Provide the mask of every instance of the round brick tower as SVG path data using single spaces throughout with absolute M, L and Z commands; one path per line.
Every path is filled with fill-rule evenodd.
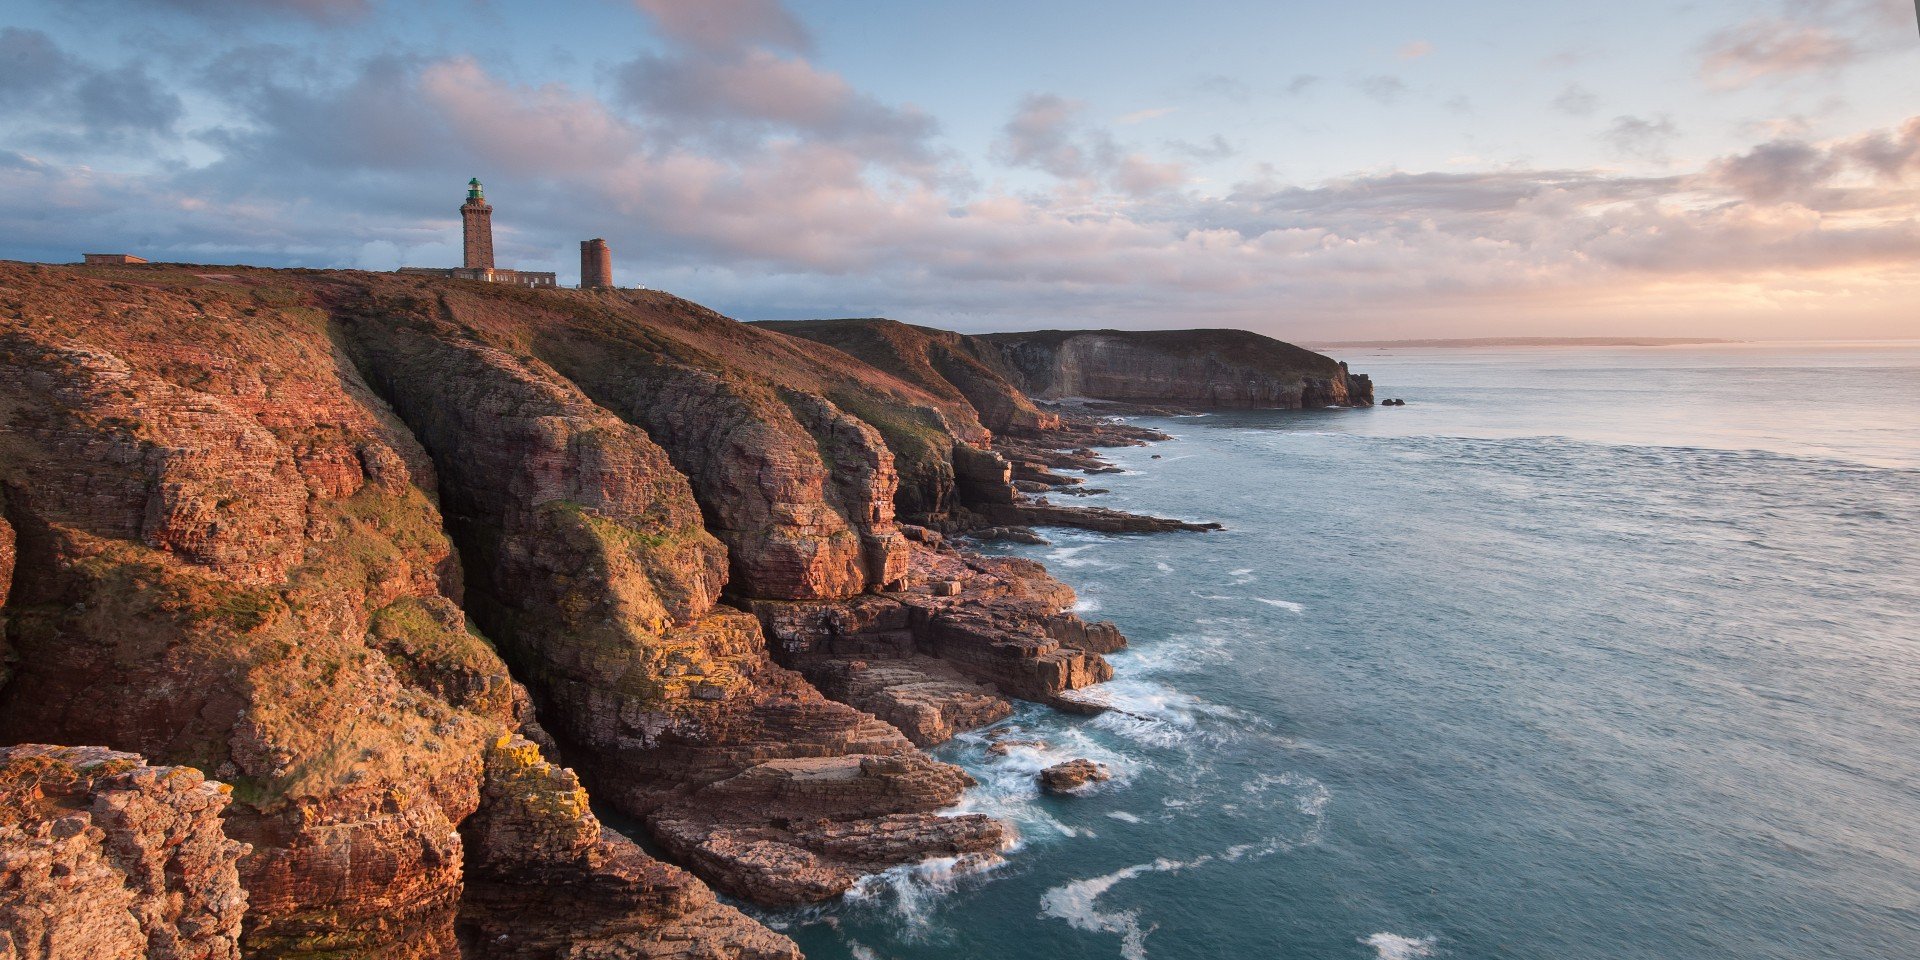
M 477 177 L 469 181 L 469 191 L 466 201 L 460 208 L 463 220 L 464 246 L 464 268 L 490 270 L 494 268 L 494 257 L 491 230 L 491 206 L 485 201 L 483 188 Z
M 612 275 L 611 259 L 609 247 L 604 239 L 597 238 L 581 242 L 581 289 L 611 289 L 614 285 Z

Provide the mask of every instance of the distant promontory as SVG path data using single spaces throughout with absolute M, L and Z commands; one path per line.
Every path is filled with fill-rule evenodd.
M 1318 341 L 1307 343 L 1308 347 L 1328 349 L 1416 347 L 1423 348 L 1540 347 L 1652 347 L 1726 344 L 1746 342 L 1738 340 L 1708 338 L 1611 337 L 1490 337 L 1486 338 L 1443 338 L 1376 340 Z

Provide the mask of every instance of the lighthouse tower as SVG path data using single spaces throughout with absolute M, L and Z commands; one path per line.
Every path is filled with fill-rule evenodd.
M 469 192 L 466 200 L 460 208 L 463 220 L 464 244 L 464 268 L 472 270 L 491 270 L 495 267 L 491 227 L 491 217 L 492 207 L 485 201 L 483 188 L 477 177 L 469 181 Z

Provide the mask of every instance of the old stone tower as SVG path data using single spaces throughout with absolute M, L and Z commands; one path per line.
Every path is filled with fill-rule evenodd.
M 612 275 L 610 249 L 604 239 L 594 239 L 581 241 L 581 290 L 610 289 L 614 286 Z
M 491 217 L 492 207 L 485 201 L 483 187 L 476 177 L 469 181 L 469 191 L 467 199 L 460 208 L 463 220 L 464 244 L 464 268 L 472 270 L 490 270 L 495 266 L 491 228 Z

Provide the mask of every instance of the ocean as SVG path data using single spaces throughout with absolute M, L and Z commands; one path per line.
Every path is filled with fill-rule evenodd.
M 959 875 L 941 862 L 871 878 L 845 904 L 764 915 L 816 958 L 1536 958 L 1540 960 L 1920 957 L 1920 344 L 1797 343 L 1625 349 L 1356 350 L 1342 355 L 1406 407 L 1137 419 L 1178 439 L 1110 454 L 1126 473 L 1088 478 L 1111 493 L 1076 502 L 1225 523 L 1225 532 L 1133 537 L 1047 529 L 1052 546 L 993 548 L 1039 560 L 1079 592 L 1086 616 L 1115 620 L 1132 640 L 1100 694 L 1119 709 L 1091 719 L 1032 709 L 937 751 L 982 781 L 965 805 L 1015 821 L 1022 837 L 997 868 Z M 1110 764 L 1117 778 L 1078 797 L 1041 796 L 1032 774 L 1072 756 Z M 993 736 L 1044 742 L 993 756 Z

